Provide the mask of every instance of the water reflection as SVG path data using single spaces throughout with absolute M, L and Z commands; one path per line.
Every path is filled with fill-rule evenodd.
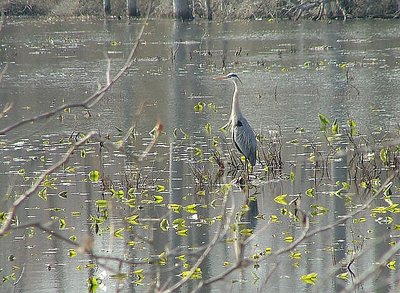
M 116 152 L 94 143 L 85 146 L 87 155 L 73 157 L 65 168 L 55 173 L 58 189 L 47 188 L 47 202 L 34 195 L 17 215 L 20 223 L 52 221 L 51 228 L 68 238 L 74 236 L 82 243 L 87 236 L 95 238 L 93 251 L 108 256 L 124 256 L 135 261 L 160 260 L 164 252 L 169 255 L 167 264 L 158 266 L 130 265 L 122 291 L 141 291 L 178 282 L 182 273 L 190 268 L 215 236 L 222 216 L 232 213 L 231 224 L 238 224 L 239 230 L 230 230 L 213 248 L 200 266 L 203 281 L 218 276 L 234 264 L 236 256 L 234 237 L 251 240 L 244 253 L 249 256 L 278 250 L 300 236 L 304 228 L 300 222 L 284 214 L 296 213 L 292 207 L 273 201 L 276 196 L 286 194 L 288 202 L 301 195 L 301 208 L 309 214 L 312 227 L 327 226 L 350 211 L 343 197 L 334 195 L 344 182 L 351 182 L 348 168 L 353 158 L 349 153 L 318 165 L 313 163 L 310 153 L 326 155 L 324 135 L 320 136 L 318 114 L 322 113 L 332 121 L 336 119 L 340 128 L 345 128 L 349 117 L 357 122 L 357 130 L 367 136 L 378 131 L 377 138 L 396 130 L 400 111 L 397 97 L 399 74 L 399 34 L 392 22 L 304 23 L 255 22 L 191 23 L 157 20 L 149 23 L 135 63 L 123 79 L 87 114 L 77 110 L 67 111 L 52 119 L 31 125 L 2 137 L 0 175 L 1 207 L 10 206 L 12 199 L 26 190 L 37 175 L 57 161 L 69 146 L 69 138 L 93 128 L 113 141 L 119 141 L 130 128 L 134 129 L 124 148 Z M 0 63 L 10 65 L 0 85 L 0 109 L 8 102 L 14 102 L 13 110 L 0 120 L 0 128 L 67 102 L 80 101 L 96 89 L 96 83 L 105 81 L 105 54 L 110 58 L 114 71 L 122 65 L 137 34 L 139 23 L 110 20 L 72 20 L 60 23 L 25 20 L 10 22 L 1 32 Z M 287 254 L 236 272 L 205 290 L 226 291 L 268 292 L 284 290 L 338 292 L 351 282 L 337 277 L 362 246 L 370 243 L 370 249 L 351 265 L 356 278 L 376 262 L 387 249 L 389 226 L 365 213 L 352 220 L 311 237 Z M 69 246 L 66 242 L 30 228 L 16 230 L 12 236 L 0 242 L 3 275 L 11 274 L 13 264 L 24 271 L 14 289 L 11 281 L 2 285 L 2 290 L 80 292 L 86 290 L 87 279 L 94 276 L 102 278 L 109 291 L 115 291 L 120 283 L 109 275 L 118 270 L 118 263 L 105 261 L 113 270 L 95 269 L 89 265 L 96 261 L 84 254 L 68 257 Z M 253 188 L 242 190 L 236 184 L 228 195 L 228 206 L 222 211 L 222 197 L 219 188 L 231 182 L 234 176 L 226 172 L 216 175 L 221 167 L 207 160 L 211 152 L 218 150 L 227 172 L 229 141 L 219 129 L 228 120 L 231 98 L 229 85 L 214 83 L 211 77 L 223 71 L 237 71 L 243 80 L 242 109 L 258 134 L 281 129 L 283 169 L 272 175 L 262 168 L 256 168 Z M 121 201 L 109 208 L 106 225 L 95 225 L 94 218 L 100 218 L 105 212 L 95 201 L 112 198 L 111 186 L 114 192 L 134 190 L 135 207 L 126 208 Z M 165 132 L 143 162 L 137 159 L 152 141 L 148 134 L 158 120 L 163 123 Z M 364 283 L 363 290 L 378 292 L 385 283 L 372 280 Z M 300 277 L 315 272 L 319 274 L 315 287 L 300 281 Z M 94 183 L 87 179 L 91 170 L 99 170 L 104 177 L 104 182 Z M 137 214 L 141 224 L 127 228 L 122 219 Z M 386 270 L 380 275 L 396 285 L 396 274 Z M 333 144 L 345 150 L 350 146 L 344 136 Z M 142 268 L 144 272 L 146 288 L 136 285 Z M 197 282 L 191 282 L 180 289 L 188 292 L 196 288 Z M 205 104 L 203 112 L 194 113 L 194 107 L 199 101 Z M 347 194 L 356 195 L 361 193 L 353 184 Z M 149 204 L 156 196 L 163 196 L 163 201 L 158 204 Z M 113 236 L 121 228 L 125 228 L 123 239 Z M 60 229 L 60 219 L 66 219 L 67 229 Z M 181 211 L 175 213 L 170 204 L 180 205 Z M 201 175 L 208 179 L 201 185 L 196 179 Z M 195 203 L 196 213 L 184 211 Z M 211 134 L 206 134 L 205 123 L 211 124 Z M 314 188 L 314 197 L 307 196 L 305 191 Z M 219 136 L 218 146 L 213 149 L 214 136 Z M 62 190 L 67 193 L 66 200 L 57 196 Z M 166 228 L 160 229 L 161 220 L 166 219 Z M 67 166 L 76 168 L 75 172 L 68 172 Z M 365 217 L 365 225 L 355 224 Z M 355 201 L 358 205 L 364 198 L 356 197 Z M 393 224 L 399 219 L 392 214 Z M 332 267 L 328 276 L 323 273 Z M 196 167 L 200 175 L 193 174 Z

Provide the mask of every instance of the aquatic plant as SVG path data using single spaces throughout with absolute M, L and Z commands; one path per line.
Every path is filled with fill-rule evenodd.
M 106 84 L 82 103 L 63 105 L 53 110 L 19 122 L 3 129 L 0 147 L 4 151 L 23 146 L 27 151 L 13 161 L 15 169 L 9 171 L 10 179 L 0 212 L 0 244 L 13 244 L 0 268 L 4 288 L 18 289 L 28 269 L 24 259 L 18 259 L 19 239 L 28 240 L 22 247 L 27 258 L 45 254 L 38 245 L 56 245 L 50 254 L 68 258 L 65 264 L 68 271 L 77 271 L 85 280 L 75 277 L 74 283 L 82 282 L 92 293 L 107 285 L 113 288 L 142 291 L 171 292 L 178 290 L 205 291 L 228 285 L 235 289 L 239 286 L 263 291 L 290 278 L 295 286 L 319 291 L 333 289 L 326 284 L 337 283 L 343 292 L 351 292 L 384 274 L 396 272 L 400 245 L 396 240 L 399 229 L 398 182 L 399 162 L 398 131 L 379 130 L 371 134 L 363 132 L 362 123 L 349 115 L 345 118 L 321 113 L 313 117 L 316 131 L 307 130 L 300 125 L 293 126 L 292 137 L 268 126 L 256 130 L 258 160 L 248 183 L 235 179 L 245 166 L 233 148 L 229 136 L 208 118 L 219 114 L 220 106 L 209 101 L 194 99 L 189 109 L 201 122 L 192 127 L 166 129 L 160 118 L 145 131 L 138 131 L 144 111 L 137 110 L 132 124 L 109 131 L 84 131 L 75 125 L 69 133 L 58 133 L 54 136 L 32 133 L 29 138 L 38 138 L 35 148 L 23 138 L 8 139 L 16 132 L 51 116 L 63 115 L 63 121 L 76 122 L 69 112 L 92 123 L 92 107 L 105 96 L 126 71 L 120 71 L 115 78 L 111 77 L 110 63 L 107 59 Z M 382 278 L 381 286 L 398 285 L 398 278 L 394 273 L 391 279 Z M 8 102 L 0 112 L 0 119 L 10 114 L 14 105 Z M 374 258 L 368 259 L 365 255 L 381 247 L 385 250 Z M 358 92 L 347 83 L 346 96 L 358 96 Z M 56 261 L 45 264 L 49 273 L 61 265 Z M 136 52 L 135 47 L 122 69 L 128 69 Z M 188 184 L 183 187 L 174 183 L 185 179 Z M 309 70 L 314 65 L 307 63 L 300 70 Z M 133 46 L 140 46 L 141 33 Z M 280 93 L 275 89 L 274 98 L 278 101 Z M 231 53 L 239 58 L 244 52 Z M 82 113 L 75 108 L 88 108 Z M 337 177 L 337 170 L 346 170 Z M 347 237 L 336 236 L 344 231 Z M 346 65 L 340 71 L 345 75 Z

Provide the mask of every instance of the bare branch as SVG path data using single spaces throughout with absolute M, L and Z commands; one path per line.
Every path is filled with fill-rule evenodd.
M 76 103 L 64 104 L 53 110 L 33 117 L 21 120 L 0 130 L 0 135 L 4 135 L 13 130 L 23 125 L 43 119 L 49 118 L 58 113 L 68 108 L 91 108 L 102 99 L 104 95 L 126 72 L 130 68 L 134 61 L 134 56 L 136 52 L 149 18 L 150 11 L 152 6 L 152 1 L 150 1 L 145 19 L 134 44 L 126 61 L 125 64 L 119 71 L 112 79 L 110 78 L 109 65 L 107 70 L 107 83 L 99 89 L 93 94 L 82 102 Z
M 354 292 L 359 285 L 361 284 L 370 277 L 375 274 L 376 274 L 385 267 L 390 258 L 394 256 L 400 249 L 400 241 L 399 241 L 393 246 L 378 260 L 377 265 L 371 265 L 370 268 L 365 271 L 353 284 L 349 284 L 345 289 L 340 292 L 342 293 L 347 293 Z
M 226 214 L 227 200 L 228 196 L 224 196 L 224 201 L 221 208 L 225 215 L 224 217 L 225 221 L 221 223 L 213 238 L 204 251 L 193 266 L 188 274 L 178 282 L 169 288 L 161 292 L 165 293 L 169 293 L 174 291 L 178 289 L 182 286 L 192 277 L 196 270 L 201 264 L 208 255 L 215 245 L 217 244 L 218 240 L 226 234 L 230 226 L 229 226 L 231 215 Z
M 45 179 L 48 175 L 52 173 L 68 161 L 71 156 L 76 149 L 83 144 L 87 142 L 91 138 L 98 134 L 93 131 L 91 131 L 72 146 L 69 149 L 62 158 L 48 169 L 42 173 L 40 175 L 36 181 L 32 185 L 28 190 L 17 199 L 14 202 L 12 206 L 8 211 L 6 220 L 2 224 L 0 231 L 0 236 L 2 236 L 9 230 L 12 223 L 12 220 L 19 206 L 26 200 L 34 193 L 35 193 L 41 184 Z
M 235 264 L 235 265 L 219 275 L 206 281 L 202 281 L 195 290 L 196 291 L 203 287 L 222 280 L 235 271 L 249 266 L 254 264 L 255 261 L 260 262 L 267 259 L 271 262 L 271 257 L 274 256 L 276 257 L 285 253 L 297 247 L 300 243 L 316 234 L 333 229 L 335 227 L 345 222 L 364 210 L 381 194 L 386 190 L 388 185 L 397 175 L 398 171 L 396 170 L 391 174 L 373 196 L 372 196 L 361 206 L 350 213 L 331 224 L 309 231 L 310 228 L 308 216 L 303 212 L 305 217 L 305 227 L 299 237 L 289 245 L 276 251 L 269 255 L 261 257 L 255 260 L 248 258 L 239 259 Z M 387 259 L 394 255 L 400 248 L 400 242 L 395 246 L 382 257 L 381 265 L 382 267 L 382 263 L 386 264 Z M 368 276 L 363 277 L 366 279 L 376 271 L 371 272 L 366 272 L 363 276 L 369 273 Z M 267 277 L 265 284 L 270 279 L 272 272 Z M 280 263 L 276 263 L 272 270 L 275 270 Z M 345 293 L 352 291 L 345 291 Z

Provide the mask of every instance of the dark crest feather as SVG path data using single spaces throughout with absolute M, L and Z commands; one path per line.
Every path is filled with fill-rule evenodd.
M 238 78 L 239 79 L 238 75 L 234 73 L 230 73 L 226 76 L 229 78 Z

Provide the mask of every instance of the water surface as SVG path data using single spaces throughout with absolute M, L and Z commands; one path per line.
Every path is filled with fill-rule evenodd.
M 94 276 L 103 282 L 99 290 L 132 292 L 152 290 L 156 280 L 169 287 L 180 279 L 178 275 L 192 266 L 200 254 L 187 254 L 210 242 L 218 230 L 220 213 L 239 213 L 247 206 L 242 218 L 233 216 L 231 222 L 252 230 L 255 236 L 246 246 L 245 256 L 255 255 L 270 249 L 275 251 L 290 244 L 290 237 L 299 238 L 304 227 L 286 214 L 294 209 L 273 201 L 276 196 L 286 194 L 289 201 L 302 194 L 301 209 L 310 215 L 310 226 L 315 228 L 330 224 L 351 210 L 343 197 L 332 195 L 345 182 L 352 182 L 347 170 L 353 155 L 344 151 L 324 167 L 317 167 L 308 158 L 316 148 L 325 155 L 328 150 L 318 117 L 321 113 L 345 129 L 349 119 L 356 121 L 358 133 L 377 144 L 397 133 L 399 119 L 398 86 L 400 78 L 400 31 L 396 22 L 379 20 L 340 22 L 198 22 L 184 23 L 167 20 L 155 20 L 149 22 L 131 68 L 91 110 L 72 109 L 47 120 L 23 126 L 2 137 L 0 173 L 1 210 L 5 211 L 16 197 L 28 188 L 36 176 L 56 162 L 67 150 L 71 141 L 90 130 L 96 130 L 103 137 L 116 142 L 133 126 L 136 133 L 120 151 L 102 147 L 94 141 L 84 147 L 86 155 L 74 155 L 65 167 L 54 174 L 57 189 L 47 188 L 47 202 L 34 194 L 18 212 L 18 223 L 45 223 L 63 237 L 85 243 L 89 234 L 94 238 L 93 249 L 95 254 L 146 262 L 167 251 L 171 253 L 166 265 L 159 266 L 142 264 L 118 267 L 118 262 L 102 260 L 103 266 L 90 266 L 94 258 L 78 252 L 76 258 L 70 255 L 71 244 L 33 228 L 17 229 L 0 241 L 2 276 L 9 276 L 15 270 L 16 280 L 5 282 L 1 289 L 28 292 L 81 292 L 87 290 L 87 278 Z M 0 122 L 2 128 L 66 103 L 82 101 L 106 81 L 107 57 L 111 62 L 111 74 L 115 74 L 123 65 L 142 25 L 135 21 L 79 19 L 59 21 L 16 20 L 7 21 L 0 34 L 0 64 L 9 66 L 0 84 L 0 108 L 12 101 L 14 107 Z M 387 222 L 386 215 L 373 216 L 369 210 L 344 223 L 307 239 L 289 253 L 236 272 L 203 291 L 226 292 L 227 287 L 236 292 L 316 291 L 339 292 L 354 279 L 345 267 L 357 252 L 364 252 L 351 266 L 355 279 L 379 260 L 397 234 L 388 232 L 398 221 L 397 214 L 390 214 L 392 221 Z M 283 168 L 276 177 L 265 173 L 261 165 L 256 166 L 253 178 L 255 187 L 244 193 L 235 185 L 229 196 L 226 212 L 221 210 L 223 196 L 216 191 L 236 176 L 226 173 L 213 184 L 199 184 L 192 168 L 209 172 L 215 178 L 218 168 L 208 163 L 213 136 L 220 136 L 219 147 L 228 170 L 230 140 L 219 128 L 229 120 L 232 84 L 213 81 L 213 76 L 235 71 L 241 77 L 240 100 L 242 111 L 258 134 L 281 133 Z M 234 233 L 215 245 L 200 267 L 203 281 L 225 272 L 235 261 Z M 111 189 L 127 191 L 135 186 L 135 206 L 129 209 L 123 204 L 109 205 L 106 223 L 93 226 L 93 217 L 104 216 L 104 210 L 95 204 L 98 199 L 111 199 Z M 359 292 L 387 292 L 398 283 L 395 271 L 384 267 L 378 280 L 370 278 L 359 288 Z M 137 160 L 151 142 L 149 131 L 161 120 L 165 131 L 143 161 Z M 369 198 L 356 182 L 345 194 L 352 197 L 355 206 Z M 196 203 L 197 213 L 174 212 L 166 207 L 171 203 L 187 206 Z M 172 223 L 177 219 L 185 219 L 188 228 L 187 236 L 179 236 Z M 312 273 L 319 274 L 315 285 L 305 284 L 300 277 Z M 129 228 L 123 219 L 131 215 L 139 215 L 139 224 Z M 102 182 L 92 183 L 87 175 L 93 170 L 100 170 Z M 182 288 L 182 292 L 194 290 L 199 282 L 194 280 Z M 344 134 L 336 143 L 346 150 L 348 143 Z M 128 276 L 121 281 L 111 275 L 120 270 Z M 170 226 L 167 232 L 159 228 L 163 218 Z M 204 102 L 204 110 L 197 114 L 193 107 Z M 307 197 L 305 192 L 314 187 L 315 197 Z M 115 236 L 115 231 L 124 227 L 123 238 Z M 210 136 L 204 129 L 207 122 L 213 128 Z M 162 202 L 154 204 L 154 195 L 163 196 Z M 373 206 L 385 206 L 385 200 L 376 200 Z M 66 221 L 66 227 L 60 227 L 60 218 Z M 347 272 L 347 280 L 336 277 Z M 57 196 L 65 190 L 67 199 Z M 203 161 L 195 148 L 202 149 Z M 186 255 L 186 261 L 175 257 Z M 395 188 L 392 201 L 397 201 Z M 254 201 L 245 201 L 249 194 Z

